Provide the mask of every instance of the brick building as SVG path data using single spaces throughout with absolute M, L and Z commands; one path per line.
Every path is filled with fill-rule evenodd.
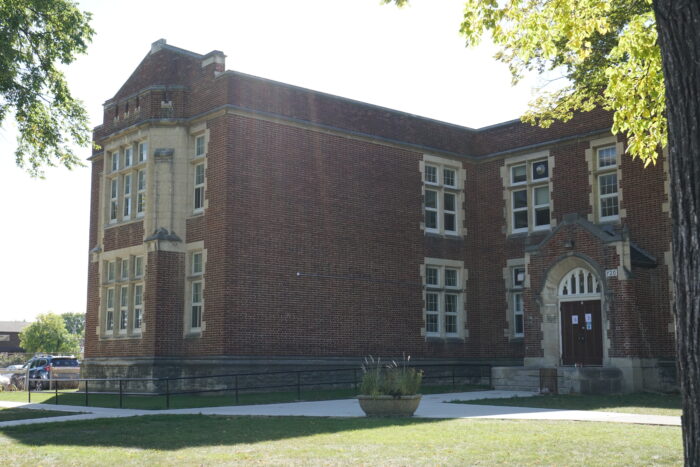
M 499 384 L 515 384 L 540 367 L 558 368 L 562 383 L 576 390 L 667 388 L 674 381 L 674 324 L 670 309 L 670 228 L 667 170 L 663 163 L 644 169 L 642 163 L 624 155 L 624 139 L 610 134 L 611 116 L 603 111 L 589 112 L 544 130 L 514 121 L 474 130 L 227 70 L 222 51 L 200 55 L 157 41 L 126 83 L 104 106 L 104 121 L 93 134 L 100 149 L 93 153 L 88 301 L 84 371 L 87 376 L 154 376 L 248 369 L 357 364 L 364 355 L 408 355 L 423 361 L 487 362 L 504 367 L 493 370 Z

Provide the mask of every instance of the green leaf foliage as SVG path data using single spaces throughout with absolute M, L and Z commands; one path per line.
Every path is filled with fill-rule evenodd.
M 83 313 L 67 312 L 60 315 L 64 321 L 66 329 L 69 333 L 75 335 L 82 336 L 84 332 L 85 322 L 85 314 Z
M 94 32 L 89 25 L 90 14 L 80 11 L 75 4 L 67 0 L 0 0 L 0 124 L 13 113 L 19 131 L 17 149 L 15 154 L 17 166 L 25 169 L 33 176 L 42 176 L 42 167 L 62 165 L 69 168 L 84 165 L 70 147 L 73 142 L 81 146 L 89 146 L 90 132 L 87 115 L 82 103 L 71 95 L 64 75 L 58 66 L 72 63 L 78 54 L 84 54 Z
M 64 319 L 59 315 L 52 313 L 46 313 L 38 316 L 36 321 L 22 330 L 20 334 L 20 345 L 27 352 L 59 353 L 70 354 L 77 354 L 80 349 L 77 335 L 69 333 L 65 326 Z
M 546 128 L 556 121 L 568 121 L 576 112 L 592 110 L 598 107 L 614 112 L 613 133 L 623 132 L 628 137 L 627 152 L 634 157 L 640 157 L 646 164 L 655 163 L 659 152 L 667 143 L 664 84 L 661 61 L 651 0 L 466 0 L 460 31 L 469 46 L 477 45 L 487 32 L 499 50 L 494 58 L 508 65 L 515 84 L 527 73 L 536 72 L 547 78 L 550 86 L 564 83 L 552 90 L 541 88 L 522 120 Z M 400 6 L 406 5 L 408 0 L 382 0 Z

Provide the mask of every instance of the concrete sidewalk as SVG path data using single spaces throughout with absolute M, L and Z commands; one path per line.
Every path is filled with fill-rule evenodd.
M 608 412 L 549 409 L 448 403 L 454 400 L 474 400 L 488 398 L 502 398 L 532 396 L 537 394 L 529 392 L 505 391 L 479 391 L 472 392 L 424 395 L 414 416 L 418 418 L 458 419 L 480 418 L 503 419 L 560 420 L 609 422 L 658 425 L 680 426 L 680 416 L 643 415 Z M 266 416 L 358 417 L 365 416 L 355 399 L 240 406 L 207 407 L 184 409 L 158 410 L 112 409 L 107 408 L 9 402 L 0 401 L 0 407 L 10 407 L 77 412 L 84 412 L 78 415 L 0 422 L 0 427 L 73 420 L 170 414 L 237 415 Z

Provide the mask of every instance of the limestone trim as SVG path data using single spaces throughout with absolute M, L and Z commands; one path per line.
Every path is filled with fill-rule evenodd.
M 554 201 L 551 195 L 553 188 L 553 171 L 555 164 L 555 160 L 548 150 L 531 153 L 523 154 L 505 159 L 500 171 L 501 180 L 503 188 L 505 231 L 508 235 L 528 234 L 541 231 L 550 231 L 558 225 L 553 215 L 554 209 Z M 542 178 L 534 178 L 535 163 L 546 162 L 545 168 L 547 175 Z M 538 224 L 537 212 L 548 212 L 549 224 Z M 525 192 L 525 206 L 516 206 L 514 198 L 516 194 Z M 537 199 L 536 193 L 546 187 L 547 199 L 545 203 Z M 513 179 L 515 169 L 524 169 L 524 179 L 520 181 Z M 521 220 L 524 213 L 526 226 L 516 225 L 516 216 Z M 518 202 L 522 203 L 522 199 Z
M 466 217 L 464 206 L 465 200 L 466 172 L 461 161 L 423 153 L 423 158 L 419 163 L 419 171 L 421 175 L 423 200 L 423 215 L 419 227 L 426 234 L 440 235 L 447 238 L 456 237 L 462 238 L 467 235 L 467 230 L 463 223 Z M 453 219 L 455 230 L 448 230 L 447 220 L 450 215 Z M 454 180 L 448 183 L 445 171 L 453 172 Z M 447 197 L 451 197 L 454 205 L 450 208 L 446 202 Z M 434 198 L 428 199 L 426 192 L 432 193 Z
M 517 339 L 521 339 L 524 337 L 525 315 L 523 295 L 524 290 L 530 287 L 530 280 L 527 268 L 529 260 L 529 258 L 523 258 L 507 259 L 506 266 L 502 270 L 502 275 L 504 282 L 505 298 L 506 308 L 505 313 L 507 326 L 504 329 L 504 336 L 510 340 Z M 522 312 L 522 323 L 523 331 L 520 333 L 516 332 L 516 317 L 518 306 Z M 523 275 L 522 282 L 520 285 L 516 280 L 515 274 L 522 269 Z
M 98 259 L 98 273 L 100 277 L 98 323 L 96 327 L 96 333 L 100 339 L 139 339 L 146 331 L 146 325 L 143 317 L 149 311 L 145 309 L 146 288 L 147 252 L 144 244 L 131 247 L 100 253 Z M 137 286 L 141 286 L 141 299 L 140 308 L 142 312 L 140 329 L 134 327 L 135 321 L 135 315 L 134 311 L 137 307 L 135 293 Z M 127 298 L 125 307 L 127 311 L 126 329 L 120 329 L 119 317 L 122 306 L 121 300 L 122 294 L 121 289 L 126 289 Z M 112 329 L 107 329 L 108 313 L 112 311 Z M 112 303 L 110 308 L 108 301 L 109 290 L 112 290 Z M 128 272 L 124 273 L 122 269 L 127 264 Z
M 626 209 L 623 208 L 623 176 L 620 163 L 621 157 L 624 153 L 624 147 L 623 143 L 618 141 L 615 135 L 591 140 L 588 149 L 585 150 L 585 159 L 588 165 L 589 183 L 590 188 L 589 197 L 589 204 L 590 212 L 588 215 L 588 221 L 595 223 L 621 223 L 623 219 L 627 217 Z M 600 207 L 599 182 L 600 177 L 610 174 L 615 174 L 617 178 L 617 198 L 618 212 L 617 216 L 602 216 Z M 611 146 L 615 147 L 616 158 L 615 167 L 598 168 L 598 164 L 599 150 L 604 149 Z
M 436 258 L 430 258 L 426 257 L 420 267 L 420 273 L 423 286 L 423 308 L 422 313 L 424 325 L 421 329 L 421 335 L 428 340 L 452 340 L 456 339 L 463 340 L 469 337 L 467 322 L 465 291 L 468 279 L 468 270 L 464 268 L 464 261 Z M 451 283 L 446 279 L 448 270 L 454 271 L 456 275 L 455 281 Z M 448 332 L 450 327 L 454 328 L 454 332 Z M 447 303 L 448 298 L 452 303 Z M 452 307 L 455 311 L 451 312 Z
M 548 269 L 545 274 L 545 279 L 535 301 L 538 302 L 541 321 L 542 340 L 541 345 L 543 358 L 527 358 L 525 363 L 550 366 L 560 366 L 562 353 L 560 304 L 562 300 L 559 291 L 562 281 L 578 268 L 591 272 L 596 278 L 600 286 L 600 295 L 594 296 L 579 297 L 575 300 L 601 300 L 602 339 L 603 343 L 603 365 L 607 365 L 610 346 L 608 310 L 609 305 L 607 285 L 600 279 L 604 276 L 604 272 L 598 264 L 590 258 L 582 254 L 572 252 L 557 259 Z
M 206 311 L 204 295 L 205 291 L 205 280 L 207 256 L 207 251 L 204 247 L 204 241 L 199 241 L 186 244 L 186 255 L 184 285 L 184 302 L 185 306 L 183 324 L 183 338 L 187 338 L 200 337 L 206 329 Z M 195 287 L 200 296 L 198 300 L 194 295 L 195 294 Z M 194 325 L 195 321 L 199 322 L 199 326 Z M 196 263 L 200 267 L 195 267 Z

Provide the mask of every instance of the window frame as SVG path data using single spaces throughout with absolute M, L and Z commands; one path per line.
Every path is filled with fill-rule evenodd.
M 193 213 L 203 213 L 205 205 L 205 200 L 204 198 L 205 194 L 206 172 L 205 163 L 202 162 L 194 165 L 193 190 Z M 198 179 L 198 171 L 201 167 L 201 183 Z
M 143 312 L 143 303 L 144 283 L 138 283 L 134 284 L 133 291 L 133 311 L 132 332 L 137 333 L 141 333 L 142 328 Z
M 423 268 L 424 274 L 423 278 L 424 300 L 424 334 L 426 338 L 463 339 L 465 334 L 464 323 L 466 319 L 463 278 L 464 274 L 463 263 L 455 261 L 426 258 Z M 452 277 L 455 282 L 448 284 L 448 277 Z
M 527 269 L 525 264 L 518 261 L 514 264 L 515 261 L 509 261 L 508 272 L 508 281 L 507 285 L 509 298 L 508 300 L 509 304 L 508 308 L 511 337 L 519 339 L 524 337 L 525 333 L 524 307 L 523 294 L 525 288 L 527 277 Z M 520 324 L 521 329 L 518 328 Z
M 206 156 L 206 134 L 194 135 L 194 158 L 200 158 Z M 200 150 L 200 141 L 201 143 L 201 153 Z
M 509 234 L 523 234 L 533 232 L 551 230 L 554 226 L 554 220 L 552 216 L 552 170 L 553 164 L 551 156 L 547 153 L 537 153 L 522 159 L 505 162 L 506 172 L 503 176 L 506 187 L 509 212 L 507 221 Z M 547 192 L 547 203 L 536 204 L 536 195 L 538 191 L 545 188 Z M 537 225 L 538 214 L 545 210 L 548 212 L 549 223 Z M 516 194 L 521 201 L 523 192 L 525 202 L 523 206 L 516 207 Z M 544 176 L 537 176 L 536 168 L 540 166 L 545 166 Z M 515 227 L 524 220 L 526 221 L 526 226 Z M 520 172 L 524 171 L 524 180 L 521 173 L 515 175 L 516 169 Z
M 425 233 L 450 236 L 462 236 L 463 220 L 462 206 L 463 202 L 463 195 L 462 182 L 464 169 L 459 162 L 446 159 L 439 159 L 433 156 L 424 155 L 422 170 L 423 200 L 422 204 L 423 216 L 422 227 Z M 452 209 L 448 209 L 448 197 L 452 197 L 453 203 Z M 429 203 L 428 199 L 433 196 L 434 192 L 435 203 Z M 453 224 L 454 229 L 446 229 L 448 224 Z M 446 173 L 451 173 L 450 177 Z
M 197 280 L 191 282 L 190 293 L 190 332 L 201 332 L 202 328 L 204 299 L 203 298 L 203 281 Z M 199 289 L 197 294 L 195 294 L 196 289 Z
M 609 144 L 601 146 L 595 148 L 595 161 L 594 165 L 596 170 L 595 178 L 596 182 L 596 197 L 598 216 L 598 221 L 602 223 L 619 221 L 620 217 L 620 189 L 619 182 L 620 178 L 618 174 L 619 162 L 619 155 L 617 149 L 617 144 Z M 615 177 L 615 192 L 602 194 L 602 189 L 603 185 L 602 180 L 607 177 Z M 604 207 L 603 205 L 604 201 L 604 200 L 615 198 L 615 206 L 616 214 L 604 216 L 603 213 Z M 614 150 L 614 163 L 601 165 L 601 153 L 610 149 Z
M 148 143 L 144 141 L 137 143 L 138 159 L 138 163 L 142 163 L 147 161 L 148 159 Z

